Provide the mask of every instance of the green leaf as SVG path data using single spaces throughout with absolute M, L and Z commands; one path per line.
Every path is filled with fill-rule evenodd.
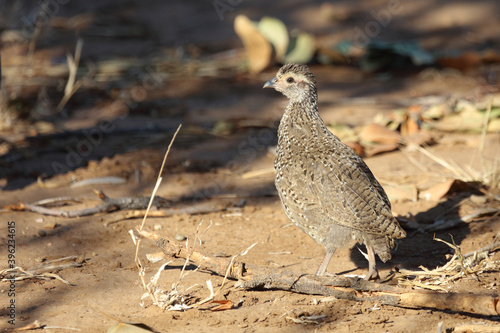
M 287 29 L 284 23 L 280 20 L 276 18 L 270 17 L 263 17 L 258 24 L 258 29 L 267 40 L 273 45 L 276 55 L 276 61 L 282 62 L 288 48 L 289 42 L 289 37 Z
M 310 61 L 313 57 L 316 50 L 315 44 L 315 40 L 313 36 L 307 33 L 299 33 L 297 37 L 290 43 L 289 51 L 285 57 L 283 62 L 287 63 L 292 62 L 304 64 Z

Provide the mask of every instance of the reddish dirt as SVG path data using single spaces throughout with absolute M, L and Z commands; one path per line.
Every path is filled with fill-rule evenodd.
M 253 264 L 288 269 L 298 273 L 314 273 L 324 254 L 323 248 L 290 223 L 282 211 L 273 183 L 273 171 L 248 180 L 241 176 L 247 172 L 272 168 L 273 157 L 267 149 L 275 143 L 276 127 L 286 102 L 280 94 L 261 89 L 264 82 L 275 74 L 277 66 L 257 76 L 239 75 L 215 78 L 175 77 L 147 91 L 147 98 L 128 110 L 113 107 L 120 93 L 143 83 L 115 80 L 79 90 L 68 103 L 65 114 L 41 118 L 54 125 L 53 130 L 35 137 L 40 119 L 28 117 L 1 133 L 0 180 L 0 206 L 64 196 L 82 199 L 82 203 L 61 209 L 89 208 L 100 203 L 91 190 L 96 187 L 112 198 L 150 195 L 167 147 L 179 122 L 184 125 L 174 144 L 157 194 L 176 203 L 204 200 L 237 204 L 229 211 L 195 215 L 181 214 L 166 218 L 149 218 L 145 226 L 168 238 L 184 235 L 192 240 L 198 227 L 205 231 L 199 250 L 205 253 L 230 257 L 257 243 L 241 260 Z M 29 212 L 1 211 L 0 269 L 7 268 L 8 221 L 15 221 L 16 265 L 28 270 L 41 266 L 46 261 L 72 255 L 79 257 L 82 267 L 65 269 L 57 273 L 73 285 L 67 285 L 58 280 L 27 279 L 16 283 L 16 328 L 38 320 L 55 332 L 104 332 L 119 320 L 146 324 L 158 331 L 243 332 L 435 332 L 440 322 L 447 333 L 462 325 L 478 324 L 496 326 L 499 318 L 427 309 L 413 309 L 276 291 L 246 291 L 235 288 L 235 281 L 229 280 L 216 298 L 230 300 L 239 307 L 227 311 L 211 312 L 208 305 L 187 311 L 164 311 L 151 305 L 143 307 L 139 304 L 144 291 L 134 264 L 135 247 L 128 232 L 142 223 L 140 219 L 123 220 L 105 227 L 102 222 L 108 215 L 74 218 L 52 217 Z M 381 11 L 388 7 L 384 1 L 335 2 L 334 7 L 349 12 L 349 19 L 342 22 L 327 22 L 320 10 L 321 2 L 298 1 L 286 2 L 242 1 L 220 19 L 210 2 L 158 1 L 143 3 L 111 1 L 72 2 L 59 8 L 56 16 L 67 17 L 89 11 L 108 18 L 102 25 L 139 25 L 147 32 L 140 38 L 85 37 L 82 64 L 93 59 L 114 59 L 125 56 L 147 57 L 178 46 L 197 47 L 205 54 L 242 47 L 231 27 L 236 14 L 245 14 L 256 20 L 265 15 L 280 17 L 290 28 L 301 28 L 317 35 L 322 43 L 335 43 L 344 38 L 352 38 L 352 30 L 371 21 L 370 10 Z M 482 66 L 462 73 L 445 69 L 417 70 L 387 75 L 368 75 L 353 65 L 324 66 L 311 65 L 318 81 L 321 116 L 327 121 L 358 126 L 368 124 L 376 114 L 387 114 L 416 96 L 471 96 L 487 83 L 498 85 L 498 66 Z M 500 5 L 497 1 L 462 2 L 425 0 L 417 2 L 401 1 L 402 9 L 380 33 L 380 39 L 416 39 L 428 50 L 443 52 L 500 48 L 498 14 Z M 411 269 L 441 267 L 453 249 L 432 239 L 454 240 L 465 253 L 492 243 L 500 234 L 500 217 L 482 217 L 434 234 L 409 231 L 407 238 L 399 241 L 390 263 L 378 263 L 382 277 L 396 266 Z M 401 150 L 364 159 L 384 187 L 396 184 L 414 184 L 424 189 L 451 176 L 449 171 L 418 152 Z M 395 216 L 413 217 L 421 224 L 430 224 L 437 218 L 463 216 L 478 208 L 500 208 L 499 201 L 473 202 L 470 191 L 455 193 L 439 201 L 392 201 Z M 479 134 L 434 132 L 436 144 L 428 149 L 438 157 L 480 170 L 478 156 Z M 446 286 L 449 291 L 496 295 L 499 281 L 498 270 L 464 278 Z M 60 57 L 74 48 L 74 33 L 46 30 L 33 57 L 44 60 L 53 52 Z M 179 292 L 201 299 L 208 296 L 207 279 L 218 289 L 224 279 L 188 265 L 189 274 L 178 285 Z M 355 246 L 336 252 L 328 270 L 335 273 L 364 275 L 368 264 Z M 126 179 L 124 184 L 71 188 L 71 181 L 114 175 Z M 165 261 L 150 264 L 144 255 L 159 252 L 152 242 L 144 239 L 139 253 L 148 281 Z M 177 281 L 184 261 L 175 259 L 163 272 L 158 284 L 167 290 Z M 38 4 L 13 6 L 11 19 L 3 18 L 3 26 L 9 29 L 23 28 L 16 19 L 28 15 Z M 102 120 L 112 120 L 112 128 L 102 127 L 93 144 L 84 154 L 73 154 L 87 138 L 82 131 L 96 130 Z M 210 131 L 218 121 L 253 120 L 253 126 L 238 126 L 233 130 L 215 136 Z M 494 159 L 500 152 L 499 135 L 487 135 L 485 156 Z M 1 328 L 10 328 L 6 308 L 9 285 L 2 282 Z M 15 61 L 17 51 L 4 45 L 2 53 L 3 63 Z M 37 104 L 37 87 L 30 86 L 21 93 L 31 103 Z M 325 316 L 316 323 L 297 323 L 290 319 L 302 316 Z M 48 98 L 54 108 L 62 96 L 61 89 L 51 88 Z M 35 180 L 45 174 L 45 188 Z M 374 98 L 370 104 L 356 98 Z M 4 73 L 7 84 L 15 80 Z M 500 260 L 498 251 L 491 260 Z

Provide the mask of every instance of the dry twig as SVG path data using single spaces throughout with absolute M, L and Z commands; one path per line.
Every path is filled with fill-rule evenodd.
M 70 256 L 62 258 L 49 261 L 45 263 L 41 266 L 37 268 L 26 270 L 20 267 L 16 267 L 11 269 L 5 269 L 0 272 L 0 282 L 3 282 L 11 280 L 20 281 L 18 280 L 33 279 L 39 279 L 46 280 L 55 279 L 59 280 L 63 283 L 74 286 L 72 284 L 57 274 L 53 273 L 69 268 L 74 267 L 80 267 L 83 265 L 78 261 L 80 257 L 74 256 Z M 71 261 L 65 264 L 54 265 L 54 263 L 62 262 L 63 261 Z
M 110 198 L 100 191 L 94 191 L 99 198 L 103 201 L 103 203 L 95 207 L 73 210 L 62 210 L 44 207 L 39 205 L 23 203 L 21 202 L 17 205 L 12 205 L 6 208 L 13 210 L 23 210 L 51 216 L 67 217 L 71 218 L 94 215 L 100 213 L 105 213 L 114 210 L 123 210 L 130 209 L 134 210 L 147 208 L 150 197 L 136 197 Z M 165 207 L 170 208 L 172 203 L 168 200 L 160 197 L 154 197 L 153 203 L 158 208 Z
M 76 78 L 76 75 L 79 63 L 83 45 L 83 40 L 78 38 L 76 45 L 74 58 L 69 52 L 67 55 L 67 59 L 69 71 L 69 75 L 67 83 L 64 91 L 64 95 L 57 107 L 57 111 L 60 112 L 64 107 L 74 93 L 78 90 L 82 83 L 80 80 L 75 82 Z
M 133 197 L 111 198 L 107 197 L 102 191 L 94 191 L 96 195 L 104 202 L 97 206 L 89 208 L 70 210 L 61 210 L 42 206 L 42 204 L 53 203 L 57 200 L 68 201 L 68 197 L 49 199 L 45 202 L 40 201 L 36 203 L 30 204 L 20 202 L 19 204 L 6 207 L 11 210 L 20 210 L 29 211 L 45 215 L 72 218 L 99 214 L 117 210 L 133 210 L 126 212 L 120 212 L 105 219 L 105 226 L 125 219 L 136 218 L 144 218 L 150 197 Z M 190 204 L 180 204 L 174 207 L 172 202 L 159 196 L 155 196 L 153 202 L 153 206 L 157 209 L 165 208 L 163 209 L 147 213 L 151 217 L 166 217 L 181 214 L 201 214 L 226 210 L 231 203 L 225 202 L 205 202 Z M 71 201 L 78 201 L 76 198 Z
M 174 134 L 168 147 L 165 155 L 159 172 L 157 181 L 153 190 L 151 198 L 149 201 L 143 220 L 139 229 L 142 230 L 144 226 L 148 213 L 154 201 L 155 195 L 161 183 L 163 170 L 169 153 L 172 145 L 177 135 L 180 130 L 182 125 L 179 126 Z M 140 261 L 138 254 L 140 246 L 141 240 L 140 238 L 136 243 L 135 260 L 136 267 L 138 268 L 139 274 L 141 278 L 142 283 L 145 290 L 148 290 L 147 285 L 144 279 L 144 269 Z M 153 300 L 154 302 L 154 298 L 152 296 Z
M 307 294 L 322 295 L 357 301 L 374 301 L 387 305 L 416 308 L 422 307 L 492 316 L 500 315 L 500 306 L 499 297 L 484 295 L 474 295 L 459 293 L 450 293 L 413 291 L 393 286 L 366 281 L 361 279 L 339 276 L 323 276 L 301 275 L 285 270 L 278 271 L 268 267 L 245 264 L 244 262 L 232 261 L 226 258 L 215 257 L 178 246 L 172 241 L 160 237 L 152 232 L 145 230 L 138 230 L 139 235 L 151 239 L 166 254 L 175 258 L 187 258 L 200 268 L 208 270 L 221 276 L 239 280 L 237 286 L 246 289 L 275 289 Z

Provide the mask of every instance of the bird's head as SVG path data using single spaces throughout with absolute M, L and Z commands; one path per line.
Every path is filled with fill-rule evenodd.
M 311 96 L 311 94 L 316 95 L 316 82 L 314 76 L 306 65 L 297 64 L 293 63 L 289 63 L 280 68 L 280 69 L 274 78 L 266 82 L 263 88 L 273 88 L 282 93 L 293 102 L 300 102 L 308 100 Z

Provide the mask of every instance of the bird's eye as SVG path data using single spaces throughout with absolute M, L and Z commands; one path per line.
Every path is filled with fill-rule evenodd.
M 294 81 L 295 80 L 291 77 L 288 77 L 286 81 L 289 83 L 293 83 Z

